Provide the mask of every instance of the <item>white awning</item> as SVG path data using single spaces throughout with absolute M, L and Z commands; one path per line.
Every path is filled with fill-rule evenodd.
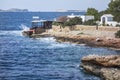
M 34 20 L 31 22 L 46 22 L 46 20 Z
M 33 19 L 39 19 L 39 16 L 33 16 Z

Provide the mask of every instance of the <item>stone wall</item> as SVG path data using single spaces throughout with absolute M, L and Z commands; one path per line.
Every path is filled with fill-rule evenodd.
M 53 31 L 60 32 L 68 32 L 72 30 L 70 29 L 72 28 L 68 27 L 63 28 L 59 26 L 55 26 L 53 25 L 52 27 Z
M 105 26 L 98 26 L 98 30 L 105 31 L 118 31 L 120 28 L 118 27 Z M 75 28 L 77 30 L 96 30 L 96 26 L 90 26 L 80 25 L 76 25 Z
M 96 26 L 92 26 L 78 25 L 70 27 L 67 27 L 63 28 L 59 26 L 54 26 L 53 24 L 52 29 L 55 31 L 62 31 L 67 32 L 73 30 L 96 30 Z M 119 30 L 120 28 L 119 27 L 115 27 L 105 26 L 98 26 L 98 30 L 101 31 L 115 31 L 115 32 Z
M 35 34 L 40 34 L 46 31 L 46 29 L 40 27 L 35 29 Z

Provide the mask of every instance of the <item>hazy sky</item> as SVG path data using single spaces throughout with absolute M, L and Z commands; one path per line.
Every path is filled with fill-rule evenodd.
M 77 10 L 75 9 L 84 10 L 85 10 L 89 7 L 93 7 L 99 10 L 99 11 L 104 10 L 106 9 L 108 4 L 110 1 L 111 0 L 0 0 L 0 9 L 5 9 L 16 8 L 25 9 L 29 9 L 31 11 L 54 11 L 60 9 L 75 10 L 73 9 Z

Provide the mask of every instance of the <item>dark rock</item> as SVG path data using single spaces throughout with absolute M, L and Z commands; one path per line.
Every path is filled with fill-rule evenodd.
M 102 39 L 98 38 L 97 37 L 96 42 L 99 42 L 104 41 Z

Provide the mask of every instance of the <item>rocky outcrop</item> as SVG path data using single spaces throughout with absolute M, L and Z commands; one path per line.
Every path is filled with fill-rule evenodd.
M 103 56 L 89 55 L 91 56 L 83 57 L 81 61 L 82 62 L 81 67 L 87 71 L 88 72 L 101 77 L 102 79 L 107 80 L 120 80 L 120 55 L 115 55 Z
M 80 30 L 79 32 L 79 28 L 77 31 L 77 29 L 73 31 L 70 30 L 75 27 L 69 27 L 61 28 L 61 26 L 52 26 L 52 29 L 50 30 L 46 30 L 46 32 L 44 32 L 44 29 L 43 31 L 44 33 L 39 34 L 38 33 L 42 32 L 42 31 L 39 32 L 39 28 L 37 33 L 37 34 L 35 34 L 34 34 L 29 37 L 35 37 L 33 38 L 37 37 L 40 37 L 45 35 L 46 37 L 46 34 L 50 36 L 51 36 L 55 37 L 57 41 L 62 42 L 70 42 L 80 44 L 85 44 L 89 46 L 98 47 L 107 47 L 111 48 L 120 49 L 120 39 L 118 38 L 114 38 L 114 31 L 112 32 L 110 32 L 106 30 L 101 31 L 99 30 L 95 31 L 89 30 L 88 29 L 92 27 L 87 28 L 86 26 L 85 30 Z M 108 36 L 109 34 L 113 36 Z M 108 28 L 107 28 L 108 30 L 110 29 Z M 118 29 L 117 27 L 116 31 Z M 94 34 L 92 33 L 93 31 L 94 33 Z M 87 30 L 89 31 L 84 31 Z
M 114 41 L 114 39 L 112 40 L 105 39 L 101 38 L 89 37 L 84 35 L 84 37 L 80 36 L 71 36 L 73 37 L 69 36 L 61 36 L 63 37 L 59 36 L 55 36 L 56 39 L 60 42 L 70 42 L 79 44 L 83 43 L 81 44 L 85 44 L 89 46 L 103 47 L 108 47 L 113 48 L 120 49 L 120 40 L 115 39 Z
M 55 36 L 56 40 L 59 42 L 68 42 L 80 44 L 85 44 L 91 46 L 96 46 L 94 44 L 95 38 L 94 37 L 82 36 Z

